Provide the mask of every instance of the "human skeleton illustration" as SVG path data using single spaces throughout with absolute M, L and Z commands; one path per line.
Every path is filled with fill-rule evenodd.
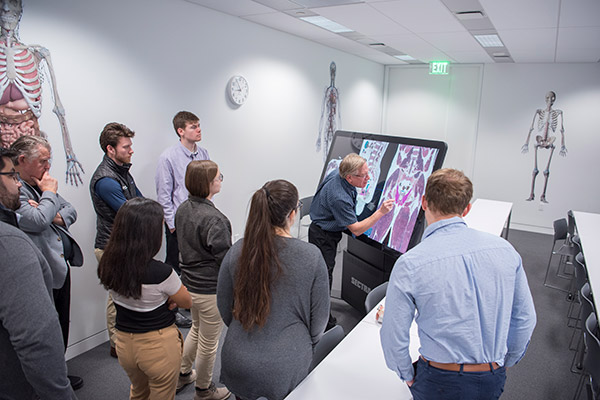
M 38 120 L 41 116 L 42 98 L 42 82 L 45 75 L 49 77 L 54 103 L 53 111 L 56 115 L 60 124 L 67 164 L 66 181 L 76 185 L 83 183 L 80 175 L 84 171 L 73 150 L 65 118 L 65 112 L 56 88 L 56 81 L 49 51 L 44 47 L 37 45 L 26 45 L 20 42 L 18 31 L 18 27 L 22 14 L 22 0 L 1 0 L 0 21 L 1 32 L 0 39 L 0 146 L 8 147 L 19 137 L 25 135 L 32 135 L 45 136 L 40 130 Z
M 331 62 L 330 67 L 330 75 L 331 79 L 330 86 L 325 89 L 325 95 L 322 106 L 321 120 L 320 121 L 318 138 L 316 144 L 316 152 L 323 150 L 323 161 L 326 161 L 330 145 L 335 132 L 341 124 L 340 120 L 339 103 L 339 94 L 338 90 L 335 86 L 335 82 L 336 66 L 335 62 Z
M 537 128 L 540 134 L 536 135 L 534 165 L 530 195 L 527 201 L 533 201 L 535 197 L 534 191 L 536 178 L 539 172 L 538 167 L 538 149 L 550 149 L 550 153 L 546 167 L 543 172 L 544 178 L 544 186 L 543 191 L 540 197 L 540 201 L 547 204 L 546 193 L 550 171 L 550 165 L 554 151 L 556 147 L 554 143 L 556 139 L 555 133 L 560 120 L 561 146 L 559 154 L 564 157 L 567 155 L 567 149 L 565 145 L 565 141 L 562 110 L 553 109 L 552 107 L 556 99 L 556 93 L 550 90 L 546 95 L 546 109 L 537 109 L 534 115 L 530 129 L 525 143 L 522 147 L 522 153 L 527 153 L 529 149 L 529 141 L 537 118 Z

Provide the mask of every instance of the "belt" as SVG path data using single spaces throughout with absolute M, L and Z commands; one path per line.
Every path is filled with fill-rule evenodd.
M 495 370 L 501 367 L 495 362 L 490 363 L 472 364 L 443 363 L 426 360 L 423 356 L 420 356 L 421 359 L 426 362 L 431 366 L 438 369 L 449 371 L 460 372 L 462 367 L 462 372 L 483 372 Z

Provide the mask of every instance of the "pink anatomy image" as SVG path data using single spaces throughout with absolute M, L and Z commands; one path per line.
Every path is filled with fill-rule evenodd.
M 375 224 L 368 234 L 370 238 L 386 245 L 402 253 L 406 252 L 421 205 L 421 199 L 424 192 L 427 178 L 431 175 L 438 150 L 408 145 L 399 145 L 392 165 L 389 170 L 379 204 L 390 198 L 395 200 L 395 206 L 392 212 L 388 213 Z
M 369 173 L 370 177 L 367 185 L 363 188 L 359 188 L 357 195 L 356 214 L 358 215 L 362 214 L 364 208 L 373 198 L 375 190 L 381 171 L 381 161 L 389 143 L 385 142 L 370 140 L 364 140 L 359 155 L 367 160 L 367 164 L 369 167 Z

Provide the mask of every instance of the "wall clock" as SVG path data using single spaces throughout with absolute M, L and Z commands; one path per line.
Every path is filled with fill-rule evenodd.
M 247 81 L 244 77 L 240 76 L 233 76 L 229 81 L 227 85 L 227 92 L 230 100 L 235 104 L 239 106 L 243 105 L 248 98 L 249 90 L 249 86 Z

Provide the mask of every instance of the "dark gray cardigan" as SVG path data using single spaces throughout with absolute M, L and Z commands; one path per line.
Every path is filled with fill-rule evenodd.
M 180 255 L 181 280 L 190 292 L 198 294 L 216 294 L 217 282 L 221 263 L 231 245 L 232 228 L 229 220 L 214 205 L 210 200 L 191 196 L 178 207 L 175 217 L 175 224 Z

